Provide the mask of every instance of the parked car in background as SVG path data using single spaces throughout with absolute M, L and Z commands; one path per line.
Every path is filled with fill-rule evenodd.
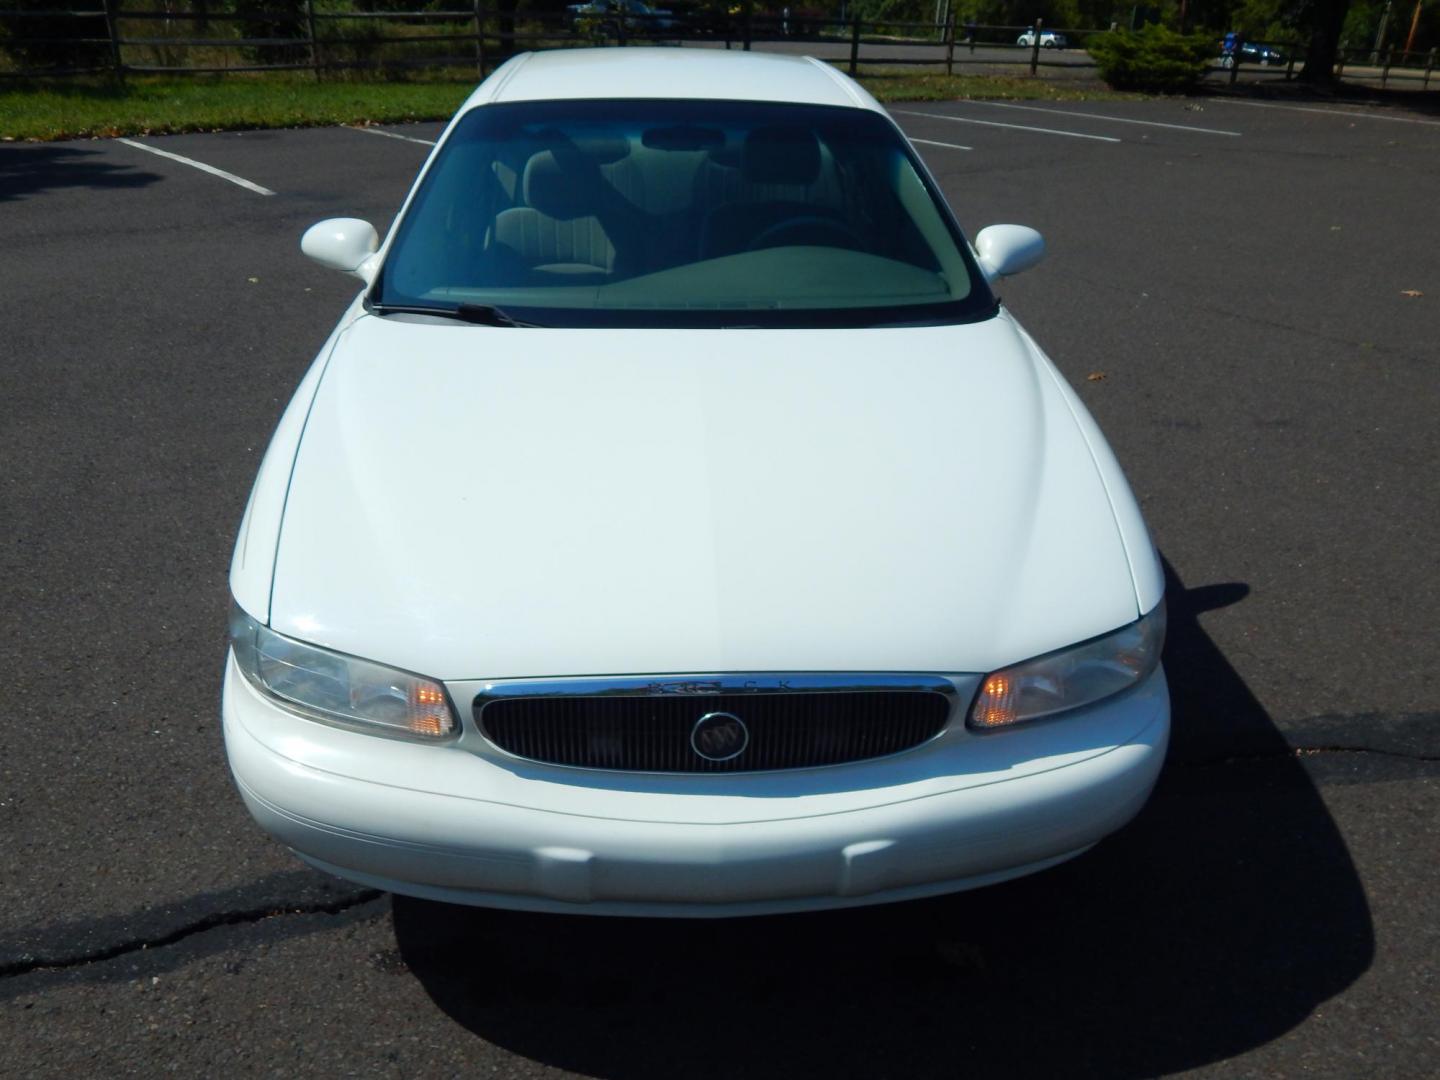
M 1240 62 L 1261 65 L 1283 65 L 1287 59 L 1284 53 L 1267 45 L 1242 41 L 1239 46 Z M 1235 49 L 1229 48 L 1222 41 L 1221 66 L 1227 69 L 1235 64 Z
M 1042 29 L 1040 33 L 1040 44 L 1042 48 L 1064 49 L 1068 47 L 1068 38 L 1063 33 Z M 1034 30 L 1026 30 L 1017 39 L 1016 44 L 1020 46 L 1033 46 L 1035 41 Z
M 640 0 L 589 0 L 589 2 L 567 5 L 571 31 L 579 33 L 588 29 L 595 30 L 606 36 L 616 36 L 621 28 L 628 32 L 653 33 L 673 29 L 676 23 L 671 10 L 654 8 Z
M 917 151 L 872 95 L 829 65 L 797 56 L 711 49 L 559 49 L 511 58 L 475 91 L 440 138 L 383 244 L 370 223 L 341 217 L 312 226 L 300 243 L 310 258 L 364 282 L 280 419 L 240 526 L 230 581 L 233 610 L 221 713 L 229 760 L 245 803 L 262 826 L 315 867 L 375 888 L 472 905 L 615 915 L 750 915 L 902 900 L 978 887 L 1040 870 L 1080 854 L 1138 813 L 1160 773 L 1169 733 L 1163 570 L 1119 465 L 1077 394 L 995 294 L 994 284 L 1043 258 L 1041 235 L 1017 224 L 990 225 L 968 241 Z M 1095 867 L 1121 906 L 1131 879 L 1112 859 Z

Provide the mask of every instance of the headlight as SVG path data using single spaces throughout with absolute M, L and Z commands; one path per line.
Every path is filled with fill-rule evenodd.
M 433 680 L 287 638 L 262 626 L 235 606 L 231 614 L 230 637 L 239 670 L 263 693 L 302 716 L 371 733 L 428 738 L 452 736 L 459 729 L 443 686 Z
M 988 674 L 972 706 L 968 723 L 972 729 L 986 730 L 1044 717 L 1093 703 L 1141 683 L 1158 666 L 1165 633 L 1165 606 L 1163 601 L 1139 620 L 1105 636 Z

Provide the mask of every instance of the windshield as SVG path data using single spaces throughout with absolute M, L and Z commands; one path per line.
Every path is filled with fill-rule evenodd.
M 554 326 L 825 326 L 968 321 L 994 314 L 995 304 L 952 219 L 893 126 L 882 115 L 855 108 L 721 101 L 624 100 L 534 102 L 481 106 L 462 116 L 427 173 L 395 236 L 370 298 L 381 306 L 453 309 L 462 304 L 495 306 L 525 321 Z

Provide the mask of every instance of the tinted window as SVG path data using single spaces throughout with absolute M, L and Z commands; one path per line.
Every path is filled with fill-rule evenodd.
M 461 119 L 432 166 L 401 225 L 372 296 L 383 304 L 444 307 L 464 303 L 495 305 L 529 321 L 558 325 L 838 325 L 959 320 L 987 316 L 995 305 L 946 209 L 920 172 L 903 140 L 883 116 L 861 109 L 736 102 L 627 100 L 518 103 L 477 107 Z

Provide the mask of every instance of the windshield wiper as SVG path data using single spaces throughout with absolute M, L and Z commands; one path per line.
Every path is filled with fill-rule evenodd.
M 498 307 L 484 304 L 462 303 L 453 308 L 416 305 L 396 305 L 371 303 L 368 309 L 376 315 L 400 314 L 432 315 L 485 326 L 520 328 L 536 327 L 540 324 L 516 320 Z

